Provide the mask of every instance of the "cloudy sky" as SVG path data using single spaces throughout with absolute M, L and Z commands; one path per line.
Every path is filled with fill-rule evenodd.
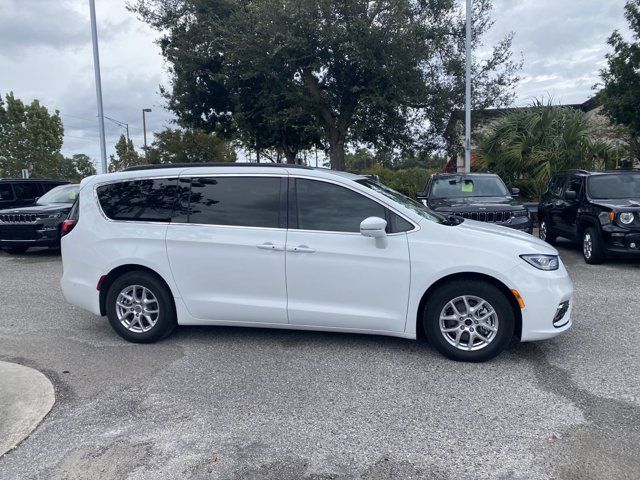
M 49 108 L 60 110 L 65 127 L 64 154 L 85 153 L 99 160 L 98 133 L 88 0 L 0 0 L 0 95 L 12 90 L 16 96 L 26 101 L 37 98 Z M 527 105 L 533 98 L 550 95 L 557 101 L 572 103 L 583 102 L 591 96 L 607 51 L 606 39 L 614 29 L 627 30 L 623 14 L 624 0 L 494 0 L 495 27 L 486 39 L 489 45 L 510 31 L 515 31 L 514 53 L 524 58 L 523 78 L 517 90 L 516 104 Z M 166 83 L 166 75 L 158 47 L 154 43 L 157 34 L 126 10 L 126 0 L 96 0 L 105 115 L 129 124 L 131 136 L 136 146 L 143 146 L 141 108 L 152 108 L 153 112 L 147 115 L 148 132 L 158 131 L 171 124 L 172 115 L 164 109 L 158 86 Z M 124 130 L 107 120 L 106 127 L 108 153 L 113 153 L 113 145 Z

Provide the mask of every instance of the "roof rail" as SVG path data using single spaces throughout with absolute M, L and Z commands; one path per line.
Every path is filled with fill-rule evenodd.
M 584 169 L 566 169 L 568 170 L 563 170 L 556 172 L 559 173 L 583 173 L 588 174 L 593 173 L 588 170 Z
M 148 170 L 172 168 L 183 168 L 206 167 L 272 167 L 287 168 L 312 169 L 312 167 L 295 164 L 282 164 L 278 163 L 268 164 L 264 164 L 243 162 L 203 162 L 201 163 L 176 163 L 154 164 L 134 166 L 124 169 L 125 172 L 132 171 Z
M 6 178 L 0 177 L 0 181 L 8 181 L 31 182 L 52 182 L 67 183 L 71 183 L 69 182 L 71 181 L 62 179 L 42 178 L 30 178 L 26 179 L 22 178 Z

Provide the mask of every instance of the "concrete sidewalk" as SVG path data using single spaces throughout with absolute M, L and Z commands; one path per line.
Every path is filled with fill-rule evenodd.
M 49 380 L 40 372 L 31 368 L 16 364 L 0 361 L 0 457 L 15 447 L 26 438 L 38 425 L 51 409 L 55 401 L 55 395 L 53 386 Z

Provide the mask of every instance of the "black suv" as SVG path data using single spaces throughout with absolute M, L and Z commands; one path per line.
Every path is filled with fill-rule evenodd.
M 70 183 L 63 180 L 39 179 L 4 179 L 0 178 L 0 209 L 3 209 L 33 205 L 38 197 L 40 197 L 53 188 L 57 186 Z
M 0 247 L 12 253 L 23 253 L 30 247 L 38 246 L 59 247 L 61 226 L 70 211 L 79 191 L 79 185 L 75 184 L 56 186 L 38 199 L 35 205 L 27 207 L 0 210 Z
M 540 230 L 539 237 L 553 245 L 557 237 L 564 237 L 582 245 L 583 256 L 586 262 L 592 264 L 602 263 L 608 255 L 635 255 L 640 257 L 640 170 L 622 170 L 602 172 L 592 172 L 581 170 L 559 172 L 552 177 L 539 205 Z
M 515 188 L 509 191 L 500 177 L 494 174 L 482 173 L 465 174 L 457 173 L 439 173 L 431 176 L 426 191 L 417 194 L 417 198 L 430 208 L 443 215 L 453 215 L 468 219 L 496 224 L 531 233 L 532 229 L 532 223 L 529 211 L 522 203 L 515 198 L 519 195 L 519 189 Z

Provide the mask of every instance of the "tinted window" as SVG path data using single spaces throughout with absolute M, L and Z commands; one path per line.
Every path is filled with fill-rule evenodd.
M 296 183 L 296 190 L 297 196 L 296 207 L 297 225 L 298 229 L 343 232 L 360 232 L 360 223 L 366 218 L 373 216 L 385 219 L 385 208 L 376 202 L 352 190 L 330 183 L 310 180 L 298 179 Z
M 12 200 L 14 199 L 13 190 L 11 184 L 5 184 L 0 184 L 0 200 Z
M 14 184 L 14 190 L 17 197 L 22 200 L 34 200 L 41 195 L 41 191 L 37 183 L 27 182 Z
M 414 226 L 409 222 L 403 218 L 393 212 L 389 212 L 390 216 L 389 218 L 391 223 L 391 227 L 386 230 L 391 233 L 405 232 L 413 230 Z
M 53 183 L 47 182 L 49 183 L 45 183 L 41 184 L 41 186 L 43 189 L 45 193 L 61 184 Z
M 562 190 L 565 183 L 566 177 L 562 176 L 558 176 L 560 177 L 555 177 L 551 182 L 549 187 L 549 191 L 555 196 L 559 196 L 562 194 Z
M 208 177 L 206 178 L 193 178 L 191 184 L 191 191 L 189 205 L 189 223 L 236 226 L 276 228 L 281 227 L 280 216 L 280 207 L 281 177 Z
M 173 210 L 176 198 L 177 184 L 177 179 L 149 179 L 115 183 L 101 186 L 97 188 L 98 197 L 104 213 L 113 220 L 131 220 L 167 222 L 171 220 Z
M 487 175 L 485 176 L 454 176 L 439 178 L 435 178 L 431 185 L 431 196 L 434 198 L 450 198 L 473 197 L 496 197 L 509 195 L 508 190 L 500 178 L 496 176 Z
M 572 177 L 567 183 L 566 187 L 565 192 L 570 190 L 576 192 L 579 197 L 581 192 L 582 186 L 582 179 L 577 177 Z
M 41 205 L 54 204 L 62 204 L 66 203 L 70 204 L 74 203 L 79 191 L 79 185 L 76 184 L 72 185 L 59 186 L 52 189 L 39 198 L 37 203 Z

